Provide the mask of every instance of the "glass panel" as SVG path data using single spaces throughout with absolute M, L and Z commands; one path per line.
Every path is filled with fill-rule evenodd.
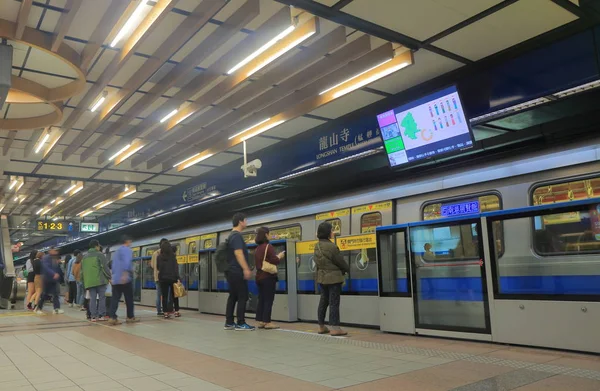
M 142 259 L 138 259 L 133 261 L 133 273 L 134 271 L 133 280 L 133 291 L 134 301 L 140 302 L 141 300 L 142 277 Z
M 302 233 L 301 226 L 297 225 L 293 225 L 295 226 L 290 226 L 278 228 L 270 228 L 269 238 L 272 242 L 274 240 L 287 239 L 291 239 L 302 240 Z M 255 231 L 242 233 L 242 236 L 247 244 L 255 244 L 256 230 Z
M 181 282 L 187 291 L 188 289 L 189 291 L 188 286 L 189 286 L 188 281 L 187 268 L 187 264 L 178 264 L 179 275 Z
M 144 256 L 152 256 L 153 252 L 157 250 L 158 249 L 158 245 L 154 245 L 154 246 L 145 247 L 143 250 Z
M 507 247 L 504 257 L 496 261 L 497 283 L 499 294 L 538 295 L 600 295 L 600 268 L 597 254 L 600 249 L 600 222 L 598 216 L 600 204 L 591 204 L 587 210 L 557 214 L 540 214 L 532 218 L 526 217 L 506 220 L 502 223 L 506 226 Z M 529 243 L 522 239 L 528 236 L 529 230 L 533 230 L 534 247 L 537 252 L 554 256 L 541 258 L 532 253 Z
M 211 291 L 216 292 L 228 292 L 229 288 L 225 276 L 223 272 L 218 272 L 215 262 L 211 260 Z
M 187 254 L 195 254 L 197 251 L 197 246 L 196 242 L 192 242 L 188 244 L 188 250 Z
M 405 232 L 399 232 L 380 234 L 379 240 L 380 246 L 382 293 L 408 293 L 408 283 L 407 260 Z
M 280 262 L 278 266 L 278 282 L 276 286 L 276 293 L 287 293 L 287 267 L 286 256 Z M 274 245 L 275 253 L 278 254 L 286 250 L 286 244 L 278 244 Z
M 297 272 L 297 289 L 298 293 L 317 293 L 316 278 L 316 265 L 314 261 L 314 253 L 311 252 L 306 254 L 297 254 L 296 258 Z M 297 249 L 298 252 L 298 246 Z
M 198 268 L 198 289 L 201 291 L 208 291 L 210 288 L 209 271 L 210 257 L 211 253 L 206 252 L 199 254 L 199 262 L 197 266 Z
M 156 284 L 154 280 L 154 270 L 152 267 L 150 258 L 142 261 L 143 274 L 142 277 L 143 277 L 142 284 L 142 289 L 156 289 Z
M 249 296 L 247 308 L 248 312 L 255 313 L 258 303 L 258 287 L 254 278 L 251 278 L 248 282 Z M 255 259 L 254 255 L 255 253 L 256 247 L 252 247 L 248 249 L 249 253 L 248 261 L 248 265 L 251 271 L 255 272 Z
M 188 290 L 191 291 L 198 291 L 199 285 L 199 263 L 189 263 L 187 264 L 188 270 L 188 285 L 189 283 Z
M 377 227 L 382 225 L 382 213 L 378 212 L 371 213 L 365 214 L 361 216 L 361 233 L 375 233 Z
M 204 249 L 215 248 L 216 248 L 215 239 L 206 239 L 205 241 L 204 239 L 203 247 Z
M 369 294 L 378 292 L 377 275 L 377 259 L 376 248 L 369 248 L 360 250 L 348 251 L 342 252 L 347 262 L 349 262 L 350 270 L 346 286 L 345 285 L 342 291 L 354 293 L 365 293 Z
M 413 289 L 416 300 L 416 316 L 418 327 L 425 327 L 461 330 L 486 330 L 489 323 L 484 271 L 480 260 L 479 223 L 416 227 L 410 229 L 410 234 L 414 279 Z
M 140 250 L 138 249 L 133 251 L 132 252 L 132 256 L 135 258 L 139 257 Z

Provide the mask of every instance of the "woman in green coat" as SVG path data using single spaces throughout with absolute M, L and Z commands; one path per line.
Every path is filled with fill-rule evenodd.
M 349 272 L 349 267 L 343 258 L 338 247 L 333 243 L 334 235 L 331 223 L 324 222 L 319 225 L 317 232 L 318 243 L 315 246 L 314 258 L 316 266 L 317 282 L 319 284 L 321 293 L 318 311 L 319 334 L 325 334 L 330 333 L 334 336 L 339 336 L 348 335 L 340 327 L 340 317 L 339 310 L 342 287 L 345 280 L 344 275 Z M 331 331 L 325 326 L 325 317 L 329 306 L 329 324 Z

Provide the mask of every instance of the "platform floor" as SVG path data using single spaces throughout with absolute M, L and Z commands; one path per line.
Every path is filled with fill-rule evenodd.
M 437 391 L 447 390 L 466 391 L 492 390 L 547 391 L 560 390 L 585 391 L 600 390 L 600 358 L 596 356 L 490 344 L 387 334 L 372 330 L 350 329 L 351 338 L 339 338 L 316 335 L 316 325 L 299 323 L 285 326 L 282 330 L 246 332 L 222 330 L 222 317 L 201 315 L 196 312 L 184 312 L 182 318 L 170 320 L 159 319 L 149 308 L 137 307 L 137 315 L 143 319 L 140 324 L 111 327 L 102 323 L 92 324 L 84 320 L 84 313 L 68 307 L 65 315 L 38 315 L 28 312 L 0 312 L 0 390 L 129 390 L 152 391 L 170 390 L 243 391 L 303 391 L 341 389 L 348 391 Z

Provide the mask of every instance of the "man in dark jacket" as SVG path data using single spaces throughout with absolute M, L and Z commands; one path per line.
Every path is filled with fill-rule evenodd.
M 38 302 L 36 310 L 36 314 L 42 314 L 44 299 L 47 295 L 52 295 L 53 299 L 54 314 L 61 314 L 65 312 L 60 307 L 59 295 L 60 295 L 58 279 L 60 278 L 60 267 L 58 249 L 52 248 L 42 259 L 41 264 L 42 274 L 44 278 L 43 292 Z

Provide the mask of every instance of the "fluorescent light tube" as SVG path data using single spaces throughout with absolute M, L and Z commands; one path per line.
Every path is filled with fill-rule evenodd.
M 385 69 L 348 87 L 334 93 L 333 96 L 334 99 L 342 96 L 357 89 L 369 84 L 375 81 L 391 74 L 411 64 L 407 62 L 402 62 L 404 63 Z
M 253 69 L 247 73 L 247 77 L 248 77 L 255 73 L 287 52 L 292 49 L 305 40 L 316 33 L 316 31 L 312 31 L 299 38 L 277 52 L 268 58 Z
M 250 134 L 243 137 L 241 141 L 245 141 L 272 128 L 273 128 L 285 122 L 285 120 L 281 120 L 265 126 L 255 131 Z
M 44 145 L 48 140 L 50 136 L 50 134 L 48 133 L 46 133 L 43 139 L 39 144 L 35 151 L 35 153 L 39 153 L 42 148 Z
M 77 187 L 77 184 L 73 184 L 63 193 L 65 194 L 69 193 L 72 190 L 76 187 Z
M 295 29 L 294 25 L 288 27 L 283 31 L 271 40 L 254 52 L 232 68 L 226 73 L 229 75 L 233 73 L 245 65 L 264 52 L 275 44 L 282 39 L 288 35 Z
M 125 152 L 127 149 L 131 147 L 131 144 L 128 144 L 120 150 L 108 159 L 111 161 L 113 160 L 121 154 Z
M 18 182 L 15 178 L 11 183 L 9 187 L 9 191 L 10 189 L 11 191 Z
M 175 115 L 178 111 L 178 109 L 175 109 L 173 110 L 160 120 L 160 123 L 163 123 Z
M 182 161 L 179 162 L 172 166 L 175 168 L 191 159 L 195 157 L 200 155 L 200 153 L 198 153 L 196 154 L 191 156 L 187 158 Z
M 123 26 L 113 40 L 110 45 L 111 47 L 115 47 L 121 39 L 133 29 L 135 24 L 140 24 L 138 20 L 147 2 L 146 0 L 140 0 L 140 2 L 125 24 Z
M 135 148 L 130 151 L 120 159 L 121 162 L 125 160 L 138 151 L 144 147 L 144 145 L 141 145 L 136 148 Z
M 319 93 L 319 95 L 322 95 L 346 83 L 378 67 L 392 60 L 393 59 L 388 59 L 383 62 L 368 69 L 343 81 Z
M 189 162 L 185 165 L 184 165 L 182 169 L 185 169 L 190 167 L 191 166 L 196 164 L 213 156 L 213 154 L 210 154 L 202 157 L 200 157 Z
M 104 95 L 100 97 L 92 107 L 91 110 L 91 112 L 95 112 L 103 103 L 105 101 L 106 97 Z
M 247 131 L 252 129 L 270 120 L 272 118 L 268 118 L 266 119 L 261 121 L 241 131 L 230 137 L 229 136 L 229 140 L 233 139 L 238 136 L 246 132 Z

